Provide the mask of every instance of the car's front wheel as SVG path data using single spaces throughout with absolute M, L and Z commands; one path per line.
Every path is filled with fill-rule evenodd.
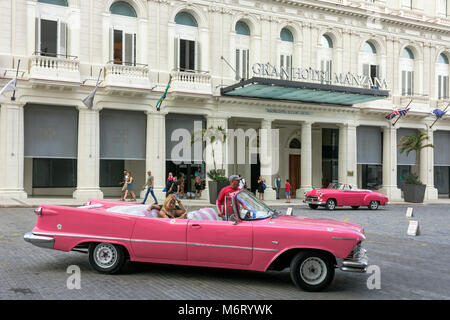
M 290 267 L 291 279 L 298 288 L 306 291 L 315 292 L 321 291 L 327 287 L 333 281 L 335 272 L 334 265 L 331 258 L 327 255 L 325 253 L 312 251 L 302 251 L 293 258 Z
M 111 274 L 119 272 L 125 263 L 126 261 L 126 256 L 123 247 L 114 244 L 108 243 L 92 243 L 89 248 L 89 261 L 91 266 L 97 271 L 101 273 Z
M 375 200 L 372 200 L 369 204 L 368 208 L 371 210 L 377 210 L 379 206 L 379 202 Z
M 326 202 L 326 209 L 332 211 L 330 210 L 334 210 L 336 207 L 336 201 L 333 199 L 328 199 Z

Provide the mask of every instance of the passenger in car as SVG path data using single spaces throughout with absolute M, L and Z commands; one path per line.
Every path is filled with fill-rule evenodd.
M 164 203 L 158 215 L 162 218 L 169 218 L 173 219 L 175 218 L 182 219 L 186 219 L 186 210 L 180 200 L 176 198 L 177 197 L 173 194 L 169 194 Z

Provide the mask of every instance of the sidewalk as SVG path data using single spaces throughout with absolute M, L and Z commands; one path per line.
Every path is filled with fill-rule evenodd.
M 12 198 L 10 199 L 0 199 L 0 208 L 34 208 L 40 205 L 47 204 L 65 206 L 79 206 L 83 205 L 85 201 L 82 201 L 77 199 L 62 197 L 32 197 L 22 200 Z M 301 199 L 292 199 L 290 203 L 288 203 L 283 199 L 281 200 L 269 200 L 264 202 L 270 207 L 306 207 L 306 206 Z M 441 199 L 425 201 L 421 204 L 413 203 L 409 203 L 402 201 L 393 201 L 388 205 L 450 205 L 450 198 L 441 198 Z M 206 200 L 202 200 L 182 199 L 183 203 L 186 207 L 212 207 L 213 205 Z M 105 198 L 105 200 L 118 200 L 118 196 L 117 198 Z M 143 200 L 138 198 L 136 203 L 139 204 Z M 147 204 L 151 204 L 151 201 L 147 201 Z

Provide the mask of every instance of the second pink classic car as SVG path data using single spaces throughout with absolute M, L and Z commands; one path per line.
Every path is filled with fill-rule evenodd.
M 261 271 L 290 269 L 291 278 L 297 287 L 309 291 L 320 291 L 327 287 L 335 277 L 335 268 L 351 272 L 366 272 L 367 266 L 366 252 L 361 245 L 365 237 L 363 228 L 359 225 L 348 222 L 283 215 L 268 207 L 248 191 L 239 191 L 225 198 L 225 209 L 224 220 L 219 218 L 214 208 L 207 208 L 188 213 L 187 219 L 158 218 L 157 212 L 147 210 L 147 206 L 114 201 L 92 200 L 86 205 L 78 208 L 50 205 L 42 205 L 36 209 L 37 221 L 32 231 L 24 235 L 24 240 L 40 247 L 64 251 L 75 251 L 87 253 L 92 267 L 102 273 L 114 273 L 119 272 L 127 260 L 152 263 L 172 264 Z
M 376 210 L 380 206 L 384 206 L 388 204 L 388 197 L 380 193 L 369 190 L 365 190 L 357 189 L 353 184 L 331 183 L 328 188 L 320 189 L 315 189 L 305 193 L 305 198 L 304 202 L 308 204 L 311 209 L 316 209 L 320 206 L 324 207 L 329 210 L 333 210 L 338 206 L 350 206 L 354 209 L 357 209 L 362 206 L 366 206 L 371 210 Z

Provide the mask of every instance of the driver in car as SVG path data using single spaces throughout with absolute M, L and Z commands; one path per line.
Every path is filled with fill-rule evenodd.
M 218 215 L 220 216 L 218 217 L 223 217 L 225 210 L 224 201 L 226 196 L 228 196 L 232 193 L 239 191 L 239 183 L 241 179 L 238 175 L 233 175 L 229 177 L 229 179 L 230 185 L 222 189 L 219 195 L 217 200 L 217 204 L 219 211 Z

